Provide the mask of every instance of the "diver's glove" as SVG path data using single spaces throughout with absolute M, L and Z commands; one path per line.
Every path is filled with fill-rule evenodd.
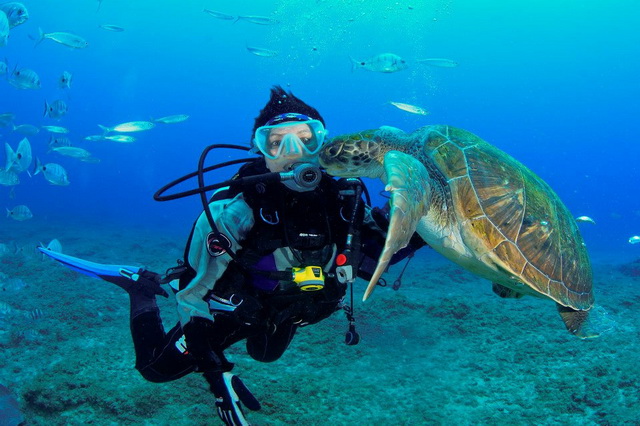
M 226 426 L 244 426 L 250 424 L 245 417 L 242 407 L 242 405 L 253 411 L 261 410 L 261 406 L 259 402 L 238 377 L 228 372 L 223 373 L 205 373 L 205 376 L 210 385 L 210 388 L 216 397 L 216 405 L 218 414 Z
M 215 338 L 215 333 L 213 321 L 200 317 L 193 317 L 183 328 L 188 352 L 192 355 L 196 365 L 196 371 L 201 372 L 215 372 L 220 373 L 225 371 L 229 371 L 233 368 L 233 364 L 229 362 L 221 351 L 216 351 L 211 347 L 210 340 Z

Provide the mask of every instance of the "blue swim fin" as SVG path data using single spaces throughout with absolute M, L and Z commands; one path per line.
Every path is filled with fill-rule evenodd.
M 144 268 L 135 266 L 102 264 L 85 260 L 57 252 L 51 251 L 44 247 L 37 247 L 39 251 L 73 270 L 91 277 L 98 278 L 118 285 L 126 290 L 135 282 L 139 279 L 140 275 L 144 270 Z

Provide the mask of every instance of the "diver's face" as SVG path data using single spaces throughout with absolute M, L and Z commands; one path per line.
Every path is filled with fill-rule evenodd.
M 318 154 L 310 154 L 305 151 L 303 144 L 306 145 L 311 144 L 315 137 L 309 126 L 303 123 L 298 124 L 294 124 L 287 126 L 274 128 L 270 131 L 266 147 L 270 155 L 278 157 L 274 159 L 265 156 L 267 168 L 272 172 L 278 172 L 287 171 L 290 166 L 297 163 L 318 163 Z M 280 155 L 277 154 L 280 149 Z

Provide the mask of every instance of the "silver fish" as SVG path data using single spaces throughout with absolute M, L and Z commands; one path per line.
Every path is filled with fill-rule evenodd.
M 268 17 L 262 16 L 254 16 L 256 15 L 250 16 L 245 16 L 241 15 L 237 17 L 235 22 L 242 20 L 255 24 L 262 25 L 272 25 L 277 24 L 281 22 L 276 19 Z
M 62 100 L 56 100 L 49 104 L 45 101 L 44 117 L 49 117 L 55 119 L 59 119 L 65 115 L 66 115 L 68 111 L 68 107 L 66 103 Z
M 246 46 L 246 49 L 251 53 L 257 56 L 264 57 L 273 57 L 278 55 L 278 52 L 276 51 L 263 48 L 256 47 Z
M 13 113 L 4 113 L 0 114 L 0 127 L 4 127 L 9 125 L 14 120 L 15 116 Z
M 123 32 L 125 29 L 122 27 L 116 25 L 104 24 L 103 25 L 99 25 L 99 27 L 108 31 L 115 32 Z
M 640 243 L 640 236 L 633 236 L 629 238 L 628 242 L 631 244 L 636 244 Z
M 383 53 L 363 61 L 358 61 L 351 57 L 352 65 L 352 71 L 359 68 L 363 68 L 370 71 L 386 73 L 391 73 L 403 70 L 407 68 L 406 61 L 396 54 L 390 53 Z
M 14 312 L 15 312 L 15 309 L 13 308 L 8 304 L 2 301 L 0 301 L 0 317 L 4 317 L 9 316 Z
M 156 123 L 170 124 L 177 123 L 185 121 L 189 118 L 189 115 L 181 114 L 177 115 L 173 115 L 160 118 L 152 120 Z
M 595 225 L 596 223 L 593 219 L 587 216 L 580 216 L 575 219 L 577 223 L 578 222 L 581 222 L 590 223 Z
M 49 182 L 54 185 L 64 186 L 69 185 L 69 182 L 66 170 L 60 165 L 55 163 L 48 163 L 43 165 L 40 160 L 36 157 L 36 163 L 33 175 L 36 175 L 42 172 L 45 179 Z
M 11 170 L 6 170 L 2 168 L 0 168 L 0 185 L 7 186 L 14 186 L 19 184 L 19 179 L 18 174 Z
M 50 149 L 52 149 L 60 147 L 70 147 L 72 144 L 70 140 L 68 138 L 59 136 L 55 136 L 51 135 L 49 141 L 48 145 Z
M 40 79 L 37 73 L 33 70 L 24 68 L 19 70 L 17 69 L 14 70 L 10 79 L 9 78 L 9 83 L 15 87 L 19 89 L 41 89 L 41 84 Z
M 68 129 L 64 127 L 58 126 L 44 125 L 46 126 L 41 126 L 41 128 L 52 133 L 63 134 L 69 133 Z
M 204 8 L 203 12 L 208 14 L 214 17 L 215 18 L 223 20 L 233 20 L 237 18 L 235 16 L 219 12 Z
M 49 39 L 60 44 L 73 48 L 77 49 L 84 48 L 88 46 L 88 42 L 83 38 L 75 34 L 64 32 L 60 32 L 44 33 L 39 27 L 39 38 L 36 42 L 36 45 L 40 43 L 45 39 Z
M 423 115 L 428 115 L 429 113 L 428 111 L 421 107 L 415 105 L 397 102 L 390 102 L 390 104 L 400 109 L 414 114 Z
M 0 287 L 3 291 L 16 292 L 21 290 L 28 286 L 26 282 L 19 278 L 10 278 L 3 281 Z
M 0 10 L 0 47 L 7 46 L 8 40 L 10 30 L 10 26 L 9 21 L 4 11 Z
M 63 89 L 69 89 L 71 88 L 72 80 L 73 77 L 71 73 L 67 71 L 64 71 L 58 80 L 58 86 Z
M 421 63 L 432 66 L 446 68 L 451 68 L 456 67 L 460 64 L 452 60 L 443 58 L 428 58 L 424 59 L 419 59 L 415 62 Z
M 9 23 L 11 29 L 27 21 L 29 17 L 28 12 L 26 8 L 22 3 L 16 2 L 10 2 L 6 3 L 0 4 L 0 8 L 7 16 Z
M 12 170 L 19 173 L 28 169 L 32 160 L 32 154 L 31 145 L 27 138 L 23 138 L 20 142 L 16 151 L 14 152 L 8 143 L 5 143 L 6 161 L 5 170 Z
M 132 136 L 126 135 L 112 135 L 110 136 L 104 136 L 103 139 L 121 143 L 130 143 L 135 142 L 136 138 Z
M 16 132 L 29 136 L 33 136 L 39 133 L 40 129 L 37 127 L 33 125 L 27 124 L 24 124 L 20 125 L 14 125 L 13 127 L 13 131 Z
M 50 241 L 50 242 L 46 247 L 47 250 L 54 252 L 62 253 L 62 246 L 59 240 L 58 239 L 54 239 Z
M 98 125 L 105 133 L 114 132 L 128 133 L 148 130 L 153 128 L 155 125 L 154 123 L 146 121 L 135 121 L 119 124 L 113 127 L 109 127 Z
M 36 309 L 28 311 L 23 311 L 23 315 L 28 319 L 33 320 L 37 320 L 41 319 L 45 317 L 45 313 L 41 309 L 37 308 Z
M 85 162 L 96 163 L 100 160 L 92 156 L 90 152 L 82 148 L 70 146 L 60 147 L 52 148 L 52 151 L 65 156 L 78 159 Z
M 32 218 L 33 215 L 29 208 L 25 205 L 19 205 L 10 210 L 8 208 L 6 209 L 7 213 L 7 217 L 9 217 L 17 221 L 24 221 Z
M 84 139 L 88 141 L 100 141 L 105 139 L 105 136 L 103 135 L 91 135 L 84 138 Z

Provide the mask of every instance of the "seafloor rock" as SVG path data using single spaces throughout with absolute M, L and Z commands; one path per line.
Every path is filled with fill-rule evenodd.
M 624 275 L 629 277 L 636 278 L 640 278 L 640 258 L 633 261 L 631 262 L 620 266 L 619 269 Z

